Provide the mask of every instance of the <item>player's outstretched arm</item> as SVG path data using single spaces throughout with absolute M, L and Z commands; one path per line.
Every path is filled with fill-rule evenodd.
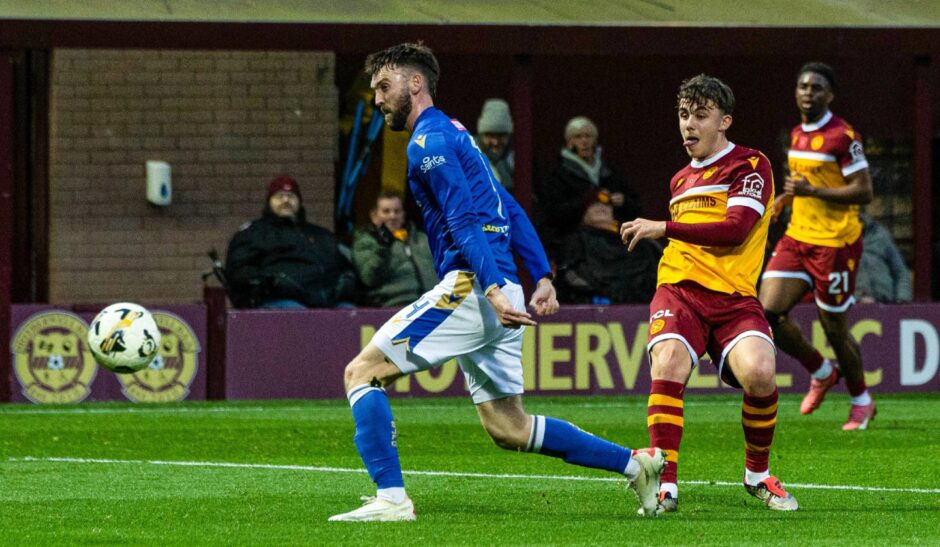
M 548 278 L 541 278 L 529 302 L 529 306 L 533 308 L 537 315 L 550 315 L 556 313 L 560 307 L 553 284 Z
M 524 325 L 533 326 L 537 324 L 528 312 L 517 310 L 513 307 L 512 303 L 498 287 L 494 287 L 486 293 L 487 299 L 497 315 L 502 325 L 508 328 L 518 328 Z

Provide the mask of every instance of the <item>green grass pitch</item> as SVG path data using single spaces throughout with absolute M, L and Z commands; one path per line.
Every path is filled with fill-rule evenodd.
M 848 402 L 845 395 L 832 395 L 812 417 L 799 416 L 797 396 L 782 397 L 771 467 L 800 502 L 799 512 L 770 512 L 739 485 L 743 472 L 743 441 L 740 423 L 740 395 L 687 397 L 685 434 L 680 461 L 680 512 L 655 519 L 637 517 L 635 498 L 611 475 L 568 465 L 551 458 L 499 450 L 487 438 L 468 399 L 393 400 L 406 483 L 419 519 L 412 523 L 327 523 L 328 516 L 357 507 L 359 496 L 374 493 L 352 444 L 353 424 L 345 401 L 307 401 L 203 403 L 157 406 L 108 403 L 63 407 L 0 405 L 0 544 L 205 544 L 416 545 L 571 544 L 718 545 L 753 544 L 806 545 L 939 544 L 940 531 L 940 394 L 876 396 L 880 413 L 867 432 L 842 433 Z M 532 398 L 527 401 L 527 411 L 567 419 L 587 430 L 632 447 L 647 445 L 645 397 Z

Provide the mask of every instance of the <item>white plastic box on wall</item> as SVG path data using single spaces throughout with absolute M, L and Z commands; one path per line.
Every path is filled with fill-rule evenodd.
M 148 160 L 146 163 L 146 190 L 147 200 L 155 205 L 162 206 L 167 206 L 171 204 L 172 197 L 171 174 L 171 167 L 167 162 L 155 160 Z

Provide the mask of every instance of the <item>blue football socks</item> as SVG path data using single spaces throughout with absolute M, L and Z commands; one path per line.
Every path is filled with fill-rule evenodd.
M 397 488 L 403 487 L 403 481 L 397 446 L 395 425 L 388 399 L 384 389 L 364 384 L 353 388 L 347 394 L 356 426 L 355 445 L 372 479 L 380 489 Z
M 568 422 L 545 416 L 533 416 L 532 429 L 527 451 L 561 458 L 568 463 L 625 474 L 632 457 L 632 450 L 607 441 L 584 431 Z

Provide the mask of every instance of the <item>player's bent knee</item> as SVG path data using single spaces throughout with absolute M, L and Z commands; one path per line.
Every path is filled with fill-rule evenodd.
M 652 363 L 651 370 L 652 378 L 657 379 L 681 382 L 685 382 L 692 369 L 692 357 L 684 344 L 675 340 L 666 340 L 656 344 L 652 349 L 651 356 Z
M 359 354 L 345 367 L 344 374 L 344 383 L 347 390 L 358 385 L 370 383 L 378 381 L 384 385 L 390 379 L 385 360 L 381 353 L 377 354 L 364 350 Z
M 740 373 L 736 371 L 736 375 L 743 388 L 749 393 L 756 396 L 762 396 L 771 394 L 776 387 L 775 364 L 773 359 L 759 357 L 754 359 L 741 368 Z
M 365 378 L 362 363 L 354 359 L 344 368 L 344 385 L 347 390 L 364 383 L 368 383 L 368 379 Z

